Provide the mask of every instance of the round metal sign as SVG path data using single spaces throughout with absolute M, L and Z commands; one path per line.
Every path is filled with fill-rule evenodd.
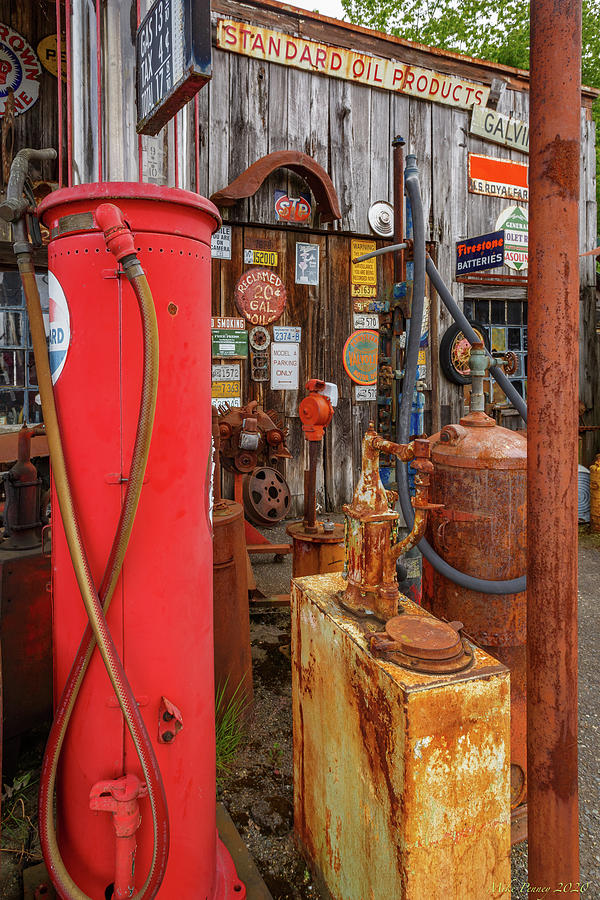
M 343 348 L 343 365 L 351 380 L 360 385 L 375 385 L 377 380 L 378 350 L 379 336 L 377 332 L 365 330 L 357 330 L 350 335 Z
M 0 23 L 0 116 L 4 115 L 8 94 L 13 91 L 14 99 L 14 116 L 21 115 L 34 105 L 38 98 L 40 87 L 40 79 L 42 68 L 39 60 L 33 49 L 28 43 L 23 36 L 4 23 Z
M 270 336 L 268 332 L 264 327 L 259 325 L 254 327 L 249 334 L 249 343 L 252 348 L 257 351 L 266 351 L 270 343 Z
M 235 285 L 234 296 L 235 302 L 238 310 L 251 324 L 265 326 L 276 320 L 282 315 L 286 301 L 286 289 L 281 279 L 274 271 L 264 268 L 253 268 L 242 274 Z

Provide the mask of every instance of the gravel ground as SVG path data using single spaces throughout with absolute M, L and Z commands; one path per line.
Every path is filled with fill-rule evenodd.
M 254 610 L 251 620 L 257 710 L 248 747 L 239 758 L 241 783 L 232 777 L 224 792 L 223 799 L 249 847 L 275 899 L 322 898 L 293 845 L 292 795 L 291 714 L 289 707 L 291 673 L 287 650 L 289 643 L 289 612 L 280 609 L 258 614 Z M 600 610 L 598 586 L 600 582 L 600 541 L 593 536 L 581 534 L 579 555 L 579 698 L 580 836 L 581 883 L 588 883 L 587 896 L 600 899 L 600 705 L 600 672 L 596 660 L 600 644 Z M 287 555 L 281 563 L 273 564 L 273 556 L 255 557 L 253 564 L 258 588 L 267 596 L 287 592 L 291 573 L 291 557 Z M 527 843 L 523 842 L 512 850 L 512 897 L 529 897 L 527 873 Z M 269 815 L 279 815 L 274 797 L 289 801 L 288 833 L 269 835 Z M 270 768 L 270 748 L 277 743 L 279 763 L 276 783 Z M 274 541 L 286 540 L 285 527 L 281 525 L 268 530 L 268 537 Z M 333 516 L 334 521 L 342 521 L 342 516 Z M 271 814 L 268 809 L 270 802 L 275 810 Z
M 290 618 L 288 609 L 280 607 L 266 609 L 261 606 L 251 610 L 251 627 L 255 693 L 255 713 L 247 743 L 236 759 L 234 772 L 218 791 L 257 864 L 274 900 L 325 900 L 314 885 L 304 861 L 295 848 L 293 837 L 292 744 L 290 640 Z M 598 703 L 600 676 L 596 660 L 599 648 L 600 612 L 598 585 L 600 581 L 600 536 L 581 535 L 579 555 L 580 662 L 579 705 L 581 883 L 589 882 L 587 897 L 600 899 L 600 709 Z M 288 592 L 291 572 L 291 555 L 278 564 L 271 555 L 254 557 L 254 570 L 259 589 L 267 596 Z M 0 899 L 21 900 L 20 868 L 37 860 L 39 852 L 34 828 L 26 841 L 31 858 L 15 860 L 15 854 L 3 853 L 0 880 Z M 512 898 L 533 896 L 527 889 L 527 844 L 523 843 L 512 850 Z M 269 529 L 267 537 L 276 542 L 286 540 L 284 525 Z M 35 800 L 32 795 L 27 812 L 34 818 Z M 35 772 L 35 762 L 26 762 Z

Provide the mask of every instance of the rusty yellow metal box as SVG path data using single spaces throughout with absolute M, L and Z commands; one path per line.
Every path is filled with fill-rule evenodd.
M 334 900 L 428 900 L 432 897 L 461 900 L 510 898 L 510 690 L 508 669 L 476 647 L 473 663 L 467 670 L 454 674 L 423 675 L 374 657 L 369 650 L 369 632 L 381 630 L 380 623 L 365 624 L 344 612 L 335 599 L 346 584 L 339 573 L 295 579 L 292 588 L 292 625 L 295 833 L 305 857 Z M 408 600 L 403 604 L 406 615 L 430 615 Z

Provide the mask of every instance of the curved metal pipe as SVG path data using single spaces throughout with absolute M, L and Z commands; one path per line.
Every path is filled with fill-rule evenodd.
M 397 439 L 399 443 L 408 441 L 410 426 L 410 414 L 416 377 L 416 370 L 420 340 L 424 298 L 424 275 L 426 270 L 445 304 L 469 340 L 476 343 L 479 339 L 456 304 L 431 259 L 426 260 L 423 211 L 416 166 L 416 158 L 409 156 L 406 161 L 414 160 L 410 167 L 407 166 L 406 191 L 410 199 L 413 218 L 415 273 L 411 326 L 408 337 L 402 398 L 397 428 Z M 417 545 L 425 557 L 439 573 L 464 588 L 490 594 L 509 594 L 523 592 L 526 588 L 526 577 L 495 581 L 471 576 L 452 567 L 439 555 L 424 537 Z M 411 504 L 406 466 L 397 463 L 397 480 L 400 506 L 408 528 L 412 530 L 414 522 L 414 512 Z M 502 371 L 502 376 L 520 402 L 520 414 L 524 403 Z M 504 388 L 495 370 L 500 367 L 495 366 L 491 373 Z M 423 279 L 421 282 L 421 260 L 423 260 Z

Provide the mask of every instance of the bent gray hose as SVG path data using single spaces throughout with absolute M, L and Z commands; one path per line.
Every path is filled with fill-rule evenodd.
M 421 333 L 425 283 L 424 276 L 426 271 L 444 303 L 470 342 L 479 340 L 464 315 L 456 304 L 431 259 L 425 260 L 425 239 L 423 211 L 416 166 L 413 162 L 407 166 L 405 184 L 413 215 L 414 257 L 415 264 L 411 326 L 407 343 L 405 370 L 401 404 L 398 417 L 397 436 L 398 443 L 406 443 L 410 436 L 410 415 L 416 378 L 416 370 Z M 526 590 L 526 577 L 496 581 L 478 578 L 459 571 L 443 560 L 424 537 L 417 545 L 425 557 L 438 572 L 456 584 L 467 589 L 495 595 L 518 593 Z M 414 513 L 410 498 L 407 468 L 401 464 L 397 467 L 399 502 L 408 528 L 413 529 Z M 497 372 L 498 365 L 490 368 L 492 374 L 526 421 L 526 407 L 523 400 L 502 372 Z M 407 161 L 414 161 L 415 157 L 408 156 Z M 421 266 L 424 275 L 421 280 Z
M 431 281 L 442 301 L 465 336 L 471 344 L 480 340 L 468 320 L 455 301 L 431 258 L 427 255 L 426 269 Z M 518 393 L 501 368 L 491 356 L 490 372 L 505 394 L 524 420 L 527 421 L 527 406 L 522 396 Z

